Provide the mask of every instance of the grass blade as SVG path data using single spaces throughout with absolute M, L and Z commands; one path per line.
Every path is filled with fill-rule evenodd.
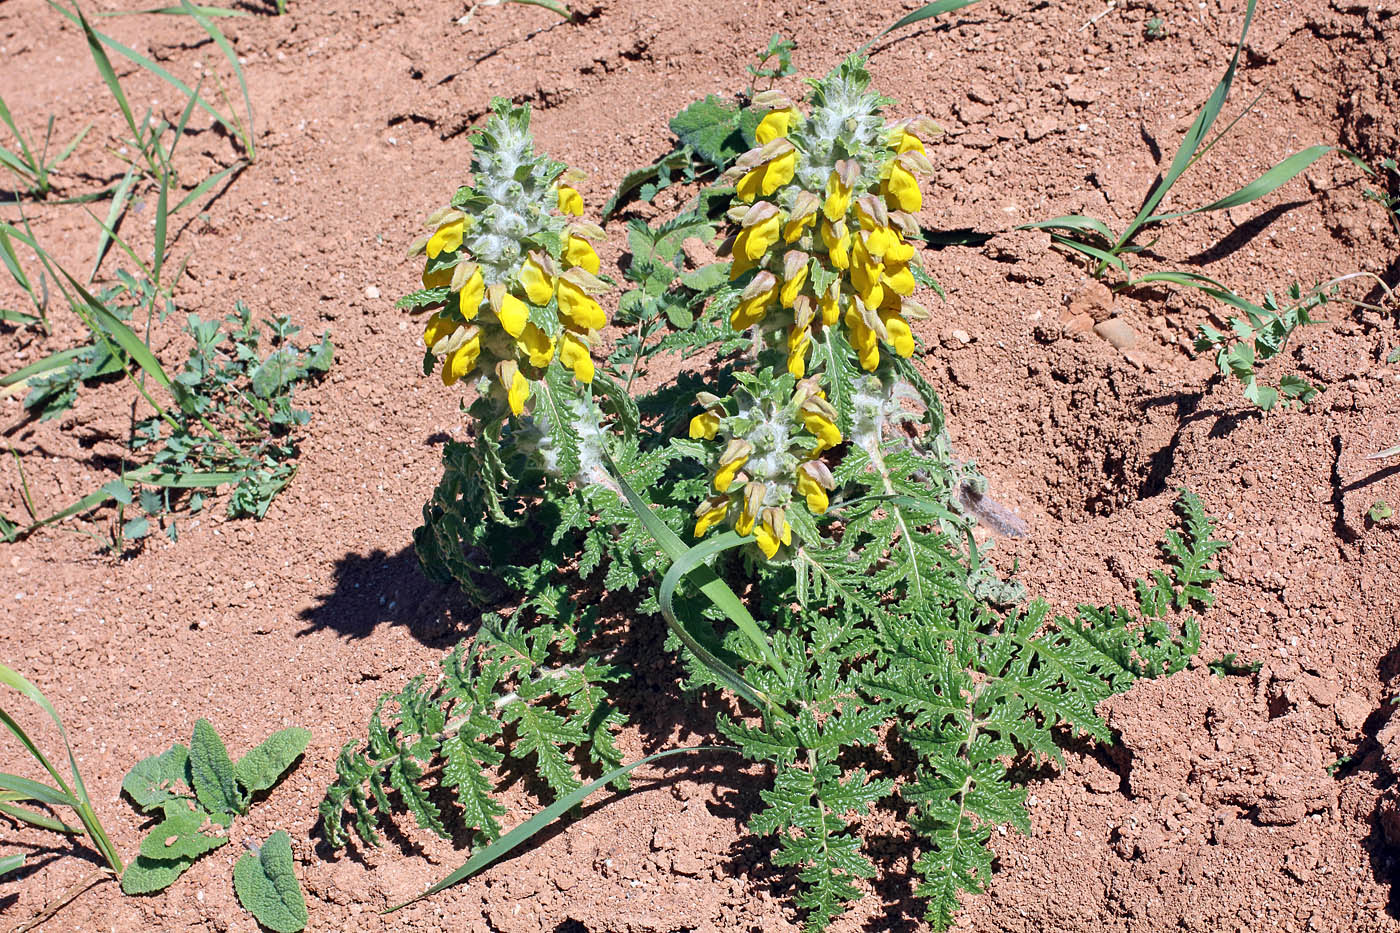
M 1255 10 L 1256 0 L 1248 0 L 1241 35 L 1223 78 L 1215 88 L 1180 144 L 1167 173 L 1152 190 L 1135 218 L 1128 226 L 1115 245 L 1119 247 L 1129 242 L 1154 213 L 1169 190 L 1185 171 L 1208 135 L 1210 129 L 1223 107 L 1233 82 L 1238 63 Z
M 137 10 L 109 11 L 96 13 L 97 17 L 109 17 L 139 15 L 189 15 L 187 10 L 181 6 L 168 6 L 170 7 L 149 8 Z M 211 6 L 197 6 L 193 8 L 201 15 L 212 17 L 248 17 L 253 15 L 247 11 Z
M 236 54 L 222 32 L 214 22 L 204 15 L 188 0 L 182 0 L 182 7 L 207 33 L 224 54 L 234 71 L 242 91 L 248 122 L 246 133 L 239 133 L 250 163 L 256 160 L 254 116 L 250 98 L 243 70 Z M 193 96 L 198 98 L 197 91 Z
M 248 161 L 241 159 L 232 165 L 205 179 L 181 200 L 170 212 L 172 216 L 204 194 L 227 177 L 248 167 Z
M 1386 458 L 1400 454 L 1400 444 L 1399 445 L 1368 455 L 1366 459 L 1381 459 Z
M 1270 318 L 1274 314 L 1244 298 L 1218 281 L 1198 273 L 1179 271 L 1163 271 L 1147 274 L 1128 283 L 1129 288 L 1143 283 L 1164 282 L 1194 288 L 1212 296 L 1244 312 Z
M 952 12 L 971 5 L 978 0 L 935 0 L 935 2 L 928 3 L 900 19 L 860 47 L 857 54 L 864 54 L 877 40 L 898 29 L 948 12 Z
M 461 867 L 420 894 L 406 902 L 387 909 L 383 913 L 391 913 L 453 885 L 488 867 L 554 823 L 569 810 L 580 803 L 590 795 L 620 777 L 645 764 L 674 755 L 712 751 L 737 752 L 737 749 L 727 746 L 694 746 L 654 753 L 631 764 L 617 768 L 589 784 L 559 799 L 488 846 L 475 852 Z
M 123 44 L 102 33 L 94 31 L 88 26 L 88 30 L 105 45 L 142 68 L 161 78 L 187 96 L 195 94 L 193 89 L 160 65 Z M 201 97 L 197 97 L 197 104 L 233 134 L 238 136 L 238 130 L 235 124 Z M 82 25 L 83 21 L 71 11 L 51 0 L 49 4 L 77 25 Z
M 22 854 L 15 854 L 6 856 L 0 857 L 0 877 L 24 866 L 26 857 Z
M 1248 184 L 1233 193 L 1204 206 L 1184 211 L 1160 215 L 1153 215 L 1145 220 L 1144 225 L 1199 213 L 1223 210 L 1243 205 L 1264 197 L 1294 178 L 1321 157 L 1337 150 L 1334 146 L 1316 145 L 1291 155 Z
M 0 322 L 15 324 L 21 326 L 28 326 L 40 322 L 38 317 L 21 312 L 9 309 L 0 309 Z
M 1106 244 L 1112 244 L 1115 238 L 1111 231 L 1104 222 L 1094 218 L 1082 215 L 1067 215 L 1046 220 L 1019 225 L 1014 229 L 1021 230 L 1043 229 L 1048 230 L 1062 229 L 1080 233 L 1088 232 L 1100 236 Z
M 65 794 L 38 781 L 7 773 L 0 773 L 0 789 L 15 791 L 25 799 L 34 800 L 52 806 L 77 807 L 77 801 L 69 794 Z
M 137 147 L 150 159 L 144 130 L 139 128 L 131 108 L 108 57 L 97 35 L 75 2 L 76 21 L 84 32 L 90 53 L 101 76 L 116 100 L 126 120 Z M 49 4 L 65 14 L 69 12 L 51 0 Z
M 561 16 L 566 19 L 571 19 L 573 14 L 565 4 L 556 0 L 508 0 L 508 2 L 512 2 L 524 5 L 532 5 L 541 7 L 549 10 Z
M 1051 234 L 1052 244 L 1077 251 L 1085 255 L 1111 265 L 1128 275 L 1128 268 L 1125 261 L 1120 257 L 1108 251 L 1100 249 L 1082 241 L 1067 236 Z
M 116 228 L 125 209 L 138 174 L 134 163 L 129 166 L 127 171 L 117 188 L 99 239 L 97 251 L 93 266 L 88 278 L 88 283 L 92 284 L 112 241 L 112 233 Z
M 42 829 L 68 835 L 79 835 L 83 833 L 82 827 L 74 827 L 57 819 L 27 808 L 18 806 L 12 803 L 0 802 L 0 813 Z M 31 799 L 26 796 L 19 799 Z

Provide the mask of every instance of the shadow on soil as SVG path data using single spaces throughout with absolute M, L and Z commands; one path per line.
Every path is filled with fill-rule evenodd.
M 380 624 L 405 626 L 415 638 L 427 645 L 445 647 L 477 623 L 480 615 L 461 594 L 456 586 L 436 584 L 423 575 L 413 548 L 409 546 L 392 555 L 380 549 L 364 554 L 347 554 L 337 561 L 334 572 L 335 587 L 331 592 L 318 596 L 316 605 L 301 610 L 298 617 L 309 624 L 298 634 L 304 635 L 330 628 L 348 639 L 367 638 Z

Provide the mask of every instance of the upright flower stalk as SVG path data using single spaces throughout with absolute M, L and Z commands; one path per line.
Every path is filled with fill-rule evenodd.
M 889 101 L 868 90 L 870 79 L 861 58 L 852 57 L 813 87 L 806 116 L 779 90 L 757 95 L 753 106 L 767 110 L 756 131 L 757 146 L 740 157 L 726 175 L 737 191 L 729 215 L 739 228 L 731 243 L 731 281 L 745 280 L 742 295 L 729 320 L 736 329 L 760 328 L 771 341 L 785 346 L 788 372 L 800 379 L 807 374 L 814 337 L 827 328 L 842 326 L 863 370 L 874 372 L 880 365 L 882 347 L 907 359 L 915 350 L 910 321 L 928 314 L 912 297 L 918 283 L 911 265 L 916 252 L 906 238 L 919 235 L 916 215 L 923 205 L 917 177 L 932 172 L 922 141 L 939 130 L 927 118 L 886 123 L 880 111 Z
M 443 384 L 450 386 L 463 379 L 476 380 L 482 395 L 495 399 L 517 417 L 527 412 L 534 389 L 556 358 L 581 383 L 590 383 L 595 372 L 590 349 L 608 318 L 595 298 L 607 288 L 598 277 L 599 259 L 592 245 L 604 236 L 598 225 L 582 221 L 583 201 L 574 186 L 578 177 L 563 165 L 534 152 L 528 109 L 498 99 L 483 129 L 473 137 L 472 184 L 460 188 L 450 203 L 427 218 L 431 233 L 414 244 L 412 255 L 425 255 L 422 289 L 399 302 L 414 313 L 432 312 L 424 326 L 425 372 L 439 364 Z

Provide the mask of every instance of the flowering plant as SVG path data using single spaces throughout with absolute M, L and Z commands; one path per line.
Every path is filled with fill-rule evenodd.
M 613 736 L 626 722 L 608 697 L 612 684 L 631 677 L 659 696 L 671 682 L 728 696 L 714 725 L 730 751 L 767 766 L 770 783 L 748 829 L 777 839 L 773 864 L 794 869 L 795 902 L 813 930 L 839 916 L 875 874 L 861 820 L 876 807 L 901 808 L 928 920 L 939 929 L 951 923 L 960 891 L 980 891 L 990 880 L 994 826 L 1030 826 L 1010 762 L 1058 757 L 1056 726 L 1109 740 L 1093 705 L 1135 680 L 1184 667 L 1200 634 L 1183 609 L 1208 602 L 1211 523 L 1192 496 L 1182 499 L 1188 534 L 1170 538 L 1174 567 L 1140 586 L 1138 607 L 1082 607 L 1074 617 L 1057 616 L 991 571 L 967 505 L 985 493 L 985 480 L 954 456 L 936 391 L 914 366 L 919 287 L 937 288 L 918 265 L 919 177 L 930 172 L 928 120 L 887 120 L 862 59 L 853 56 L 813 86 L 805 111 L 777 90 L 755 94 L 737 121 L 750 147 L 727 158 L 721 181 L 656 228 L 633 220 L 613 351 L 595 363 L 588 353 L 605 321 L 596 239 L 563 167 L 533 152 L 526 112 L 501 104 L 476 141 L 475 180 L 431 219 L 423 286 L 401 303 L 426 314 L 427 369 L 476 386 L 474 438 L 445 445 L 443 475 L 414 540 L 428 575 L 459 584 L 485 614 L 478 640 L 449 654 L 435 684 L 417 679 L 376 708 L 366 742 L 346 745 L 320 812 L 328 841 L 345 844 L 345 821 L 368 843 L 397 801 L 422 827 L 448 837 L 448 817 L 461 821 L 483 848 L 429 894 L 480 869 L 597 789 L 669 750 L 624 766 Z M 506 757 L 538 772 L 557 799 L 522 828 L 502 836 L 494 770 Z M 646 636 L 659 616 L 677 665 L 659 675 L 619 661 L 628 642 Z M 681 241 L 715 239 L 727 221 L 723 261 L 683 273 Z M 682 373 L 644 390 L 650 363 L 672 352 L 683 356 Z M 424 791 L 425 766 L 441 761 L 452 805 Z M 621 619 L 602 613 L 597 595 L 635 593 Z

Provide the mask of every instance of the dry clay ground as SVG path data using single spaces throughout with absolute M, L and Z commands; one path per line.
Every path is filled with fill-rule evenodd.
M 315 734 L 301 766 L 235 829 L 235 838 L 158 897 L 126 899 L 110 881 L 82 894 L 45 930 L 253 930 L 231 891 L 230 866 L 247 840 L 289 829 L 316 930 L 672 931 L 794 928 L 785 875 L 740 834 L 763 777 L 716 760 L 692 775 L 663 774 L 475 880 L 386 919 L 376 915 L 461 862 L 461 853 L 414 830 L 379 850 L 333 855 L 313 832 L 315 810 L 341 744 L 358 736 L 378 695 L 429 669 L 471 621 L 454 595 L 421 579 L 408 542 L 437 476 L 441 442 L 462 432 L 458 394 L 420 376 L 416 331 L 391 306 L 417 275 L 401 254 L 424 216 L 466 179 L 467 131 L 497 93 L 534 104 L 541 148 L 590 173 L 582 192 L 596 209 L 626 170 L 669 149 L 666 120 L 692 99 L 745 86 L 743 66 L 776 28 L 796 40 L 800 74 L 820 74 L 915 3 L 603 1 L 568 25 L 533 7 L 484 8 L 465 26 L 459 4 L 303 0 L 289 14 L 223 21 L 246 68 L 258 129 L 259 160 L 179 231 L 178 255 L 192 255 L 177 301 L 208 318 L 235 302 L 335 335 L 339 359 L 329 379 L 303 397 L 314 412 L 299 475 L 261 524 L 209 515 L 116 560 L 70 525 L 0 549 L 0 658 L 33 678 L 65 715 L 81 767 L 118 848 L 134 855 L 141 829 L 118 784 L 133 762 L 188 737 L 195 718 L 209 717 L 236 752 L 289 724 Z M 1363 457 L 1400 440 L 1400 367 L 1384 362 L 1397 343 L 1395 318 L 1336 306 L 1266 373 L 1294 369 L 1328 389 L 1308 410 L 1261 416 L 1184 349 L 1196 327 L 1222 308 L 1192 294 L 1140 291 L 1106 303 L 1040 235 L 1004 233 L 1017 223 L 1081 210 L 1124 223 L 1225 67 L 1245 2 L 985 0 L 961 13 L 878 45 L 873 71 L 900 114 L 927 113 L 949 130 L 934 146 L 923 220 L 929 228 L 1003 233 L 983 245 L 926 250 L 924 262 L 949 291 L 920 329 L 919 363 L 943 389 L 955 441 L 1031 526 L 1027 538 L 998 545 L 999 560 L 1058 607 L 1127 597 L 1132 578 L 1152 564 L 1178 485 L 1198 491 L 1230 540 L 1217 607 L 1203 616 L 1205 661 L 1233 651 L 1258 674 L 1219 678 L 1201 665 L 1106 704 L 1120 747 L 1070 746 L 1065 768 L 1031 775 L 1033 836 L 995 835 L 999 870 L 989 894 L 967 899 L 959 930 L 1397 930 L 1399 727 L 1390 715 L 1400 663 L 1398 526 L 1365 519 L 1375 499 L 1400 502 L 1400 466 Z M 1393 0 L 1262 0 L 1227 118 L 1260 94 L 1258 107 L 1173 194 L 1169 207 L 1206 203 L 1307 144 L 1345 144 L 1373 163 L 1400 150 L 1400 22 Z M 1397 240 L 1351 164 L 1332 156 L 1265 201 L 1171 226 L 1140 267 L 1201 270 L 1249 295 L 1365 270 L 1396 284 Z M 66 194 L 94 190 L 117 177 L 121 123 L 76 30 L 39 0 L 0 2 L 0 89 L 26 128 L 55 112 L 59 138 L 96 124 L 69 164 Z M 41 508 L 58 509 L 107 479 L 92 464 L 114 452 L 127 418 L 120 386 L 95 390 L 65 419 L 38 425 L 8 398 L 2 423 Z M 38 869 L 0 884 L 5 926 L 21 922 L 94 867 L 87 855 L 4 823 L 2 852 L 29 851 Z M 190 80 L 220 57 L 186 19 L 104 18 L 100 26 Z M 636 724 L 622 739 L 629 757 L 708 736 L 705 714 L 662 687 L 630 698 Z M 885 844 L 905 853 L 837 929 L 913 928 L 906 841 L 893 831 Z M 24 203 L 38 236 L 70 267 L 90 264 L 97 227 L 76 208 Z M 188 185 L 234 160 L 235 144 L 197 117 L 177 163 Z M 59 312 L 57 336 L 0 335 L 4 372 L 77 341 L 76 325 Z M 144 73 L 120 67 L 131 99 L 175 119 L 183 102 Z M 23 514 L 18 474 L 7 460 L 0 495 L 5 515 Z M 123 230 L 149 248 L 152 194 Z M 185 356 L 172 320 L 153 343 L 168 361 Z M 614 223 L 604 263 L 621 258 L 626 240 Z M 1119 348 L 1088 328 L 1115 316 Z M 1164 38 L 1146 38 L 1150 19 L 1163 19 Z

